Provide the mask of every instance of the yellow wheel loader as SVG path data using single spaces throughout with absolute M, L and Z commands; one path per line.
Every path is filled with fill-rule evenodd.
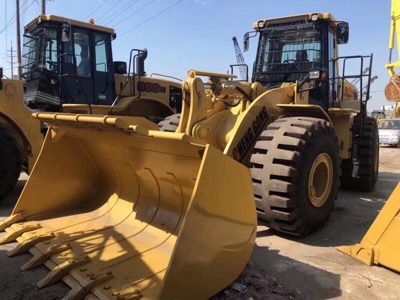
M 338 57 L 338 46 L 348 41 L 348 23 L 336 21 L 330 14 L 313 13 L 298 16 L 259 21 L 254 26 L 259 42 L 252 83 L 234 80 L 236 75 L 191 70 L 182 85 L 182 114 L 164 119 L 160 131 L 141 117 L 40 112 L 33 117 L 49 126 L 43 147 L 29 179 L 11 215 L 0 226 L 6 233 L 0 243 L 19 242 L 9 253 L 10 257 L 28 251 L 34 256 L 21 268 L 25 270 L 44 264 L 51 270 L 38 284 L 39 288 L 63 279 L 72 289 L 65 299 L 207 299 L 231 283 L 242 270 L 250 257 L 255 240 L 258 216 L 273 229 L 297 236 L 304 236 L 318 229 L 328 218 L 337 194 L 340 176 L 358 188 L 372 189 L 376 181 L 378 154 L 378 140 L 375 121 L 366 117 L 366 99 L 346 79 L 357 77 L 365 86 L 371 75 L 362 71 L 367 67 L 371 68 L 371 56 Z M 352 59 L 361 65 L 359 75 L 346 74 L 346 63 Z M 344 63 L 339 71 L 339 61 Z
M 258 217 L 272 229 L 296 236 L 304 236 L 316 230 L 327 220 L 335 200 L 340 179 L 342 188 L 369 191 L 373 189 L 378 177 L 379 153 L 379 142 L 377 125 L 374 119 L 366 116 L 366 107 L 369 96 L 369 88 L 366 95 L 360 94 L 362 85 L 357 88 L 349 83 L 347 79 L 353 79 L 369 87 L 373 56 L 338 57 L 338 44 L 347 43 L 349 31 L 348 23 L 335 21 L 330 14 L 311 14 L 271 20 L 261 20 L 254 24 L 255 32 L 245 34 L 245 52 L 248 48 L 250 36 L 259 33 L 258 49 L 252 76 L 253 85 L 235 81 L 225 75 L 211 74 L 204 93 L 212 100 L 195 100 L 200 103 L 211 102 L 211 106 L 197 104 L 193 105 L 185 101 L 182 115 L 172 115 L 159 124 L 161 130 L 182 132 L 204 139 L 210 143 L 215 144 L 228 155 L 248 166 L 251 171 Z M 216 103 L 224 103 L 224 112 L 219 112 Z M 203 72 L 192 72 L 191 77 L 208 75 Z M 345 69 L 349 66 L 358 68 L 358 73 Z M 236 117 L 227 118 L 228 111 Z M 338 63 L 343 62 L 341 71 Z
M 32 113 L 38 111 L 56 111 L 98 114 L 114 114 L 132 116 L 143 116 L 157 123 L 167 116 L 180 111 L 181 101 L 181 82 L 167 78 L 147 77 L 144 68 L 144 61 L 147 55 L 147 50 L 133 49 L 130 54 L 128 71 L 126 62 L 113 62 L 111 42 L 116 36 L 113 29 L 50 15 L 40 15 L 25 27 L 23 80 L 9 80 L 0 75 L 0 140 L 2 147 L 0 151 L 0 199 L 3 199 L 14 186 L 22 169 L 29 174 L 39 154 L 46 130 L 44 123 L 30 117 Z

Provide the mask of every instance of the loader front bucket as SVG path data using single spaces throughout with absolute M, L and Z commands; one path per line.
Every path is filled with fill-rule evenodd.
M 250 173 L 248 169 L 211 146 L 183 134 L 154 131 L 139 125 L 129 125 L 133 118 L 86 116 L 60 114 L 40 113 L 35 116 L 51 125 L 38 160 L 11 216 L 0 227 L 7 232 L 1 243 L 17 240 L 19 245 L 9 252 L 10 257 L 29 250 L 34 257 L 21 268 L 25 270 L 44 264 L 51 270 L 37 285 L 42 288 L 61 279 L 72 288 L 65 299 L 207 299 L 234 281 L 246 265 L 254 246 L 256 230 L 256 214 Z
M 400 248 L 400 182 L 387 201 L 385 205 L 362 240 L 361 243 L 353 246 L 346 246 L 338 247 L 339 250 L 353 257 L 370 266 L 374 264 L 384 266 L 395 271 L 400 272 L 400 262 L 399 258 Z

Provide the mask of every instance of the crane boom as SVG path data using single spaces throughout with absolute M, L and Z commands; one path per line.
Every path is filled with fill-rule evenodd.
M 395 73 L 394 69 L 400 67 L 400 0 L 392 0 L 391 7 L 391 22 L 390 33 L 389 48 L 390 50 L 389 63 L 385 65 L 388 71 L 390 76 L 390 80 L 388 84 L 385 89 L 385 96 L 388 101 L 400 102 L 400 75 Z M 392 63 L 392 52 L 395 46 L 395 41 L 397 42 L 397 46 L 399 53 L 396 61 Z
M 385 66 L 388 70 L 391 77 L 395 76 L 394 68 L 399 67 L 400 65 L 400 61 L 399 61 L 392 63 L 392 50 L 394 49 L 395 45 L 395 40 L 399 45 L 400 41 L 400 22 L 399 24 L 400 16 L 400 1 L 398 0 L 392 0 L 391 11 L 391 26 L 390 31 L 389 46 L 390 52 L 389 63 Z M 400 60 L 400 49 L 398 46 L 398 60 Z
M 236 37 L 233 37 L 232 39 L 233 41 L 235 50 L 236 58 L 240 73 L 242 79 L 245 80 L 247 77 L 245 65 L 245 61 L 242 53 L 240 48 Z

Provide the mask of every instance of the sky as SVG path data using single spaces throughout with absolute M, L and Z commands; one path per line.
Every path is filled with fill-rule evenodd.
M 114 61 L 128 61 L 131 48 L 148 49 L 148 57 L 145 63 L 147 74 L 158 73 L 185 79 L 189 69 L 226 73 L 230 64 L 236 64 L 236 59 L 232 38 L 236 36 L 241 47 L 244 33 L 252 30 L 253 23 L 259 20 L 315 12 L 330 12 L 337 20 L 350 22 L 350 36 L 348 44 L 340 46 L 340 56 L 355 55 L 368 55 L 373 53 L 374 57 L 372 76 L 378 76 L 371 86 L 371 98 L 368 104 L 368 110 L 377 109 L 384 105 L 392 105 L 393 103 L 386 101 L 383 91 L 390 78 L 384 66 L 389 59 L 390 0 L 286 0 L 282 1 L 262 0 L 47 0 L 46 5 L 46 13 L 83 21 L 93 18 L 96 24 L 113 28 L 118 36 L 113 42 L 113 51 Z M 4 66 L 6 75 L 10 75 L 10 46 L 16 49 L 15 0 L 0 0 L 0 66 Z M 21 26 L 33 20 L 40 12 L 41 0 L 20 0 Z M 250 50 L 243 53 L 244 59 L 251 70 L 255 57 L 257 38 L 250 41 Z M 398 59 L 396 51 L 393 55 L 393 61 Z

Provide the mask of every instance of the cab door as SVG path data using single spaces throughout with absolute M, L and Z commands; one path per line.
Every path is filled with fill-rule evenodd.
M 96 104 L 105 105 L 111 105 L 114 100 L 115 96 L 115 84 L 114 77 L 112 56 L 111 47 L 111 37 L 109 34 L 101 33 L 94 33 L 94 53 L 95 57 L 94 61 L 95 63 L 93 67 L 94 73 L 94 98 Z
M 62 103 L 88 104 L 94 104 L 94 85 L 92 37 L 89 31 L 77 28 L 73 28 L 72 33 L 72 37 L 69 42 L 64 42 L 64 49 L 62 57 Z

